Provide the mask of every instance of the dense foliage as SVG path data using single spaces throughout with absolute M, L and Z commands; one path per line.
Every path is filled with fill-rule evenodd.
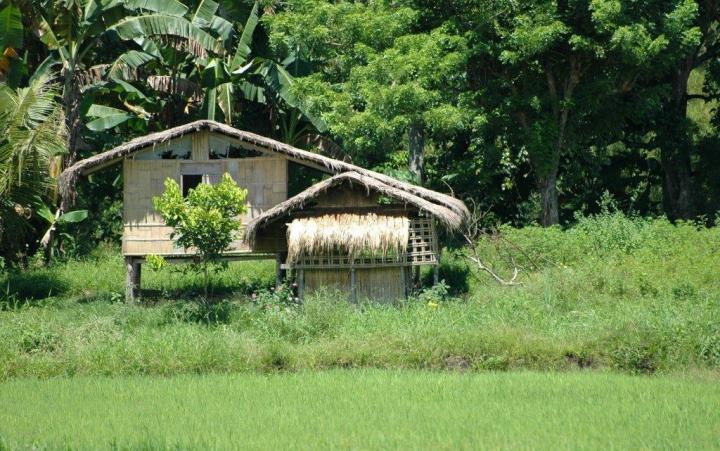
M 212 118 L 301 147 L 312 149 L 472 200 L 489 223 L 532 224 L 572 224 L 577 213 L 597 213 L 600 197 L 607 192 L 626 213 L 713 222 L 720 207 L 720 159 L 716 109 L 720 88 L 720 6 L 708 0 L 536 0 L 519 2 L 506 0 L 371 0 L 220 1 L 2 0 L 0 4 L 0 80 L 4 92 L 23 92 L 43 77 L 56 77 L 53 95 L 64 115 L 68 143 L 60 164 L 47 164 L 48 183 L 36 186 L 42 202 L 51 212 L 88 209 L 88 220 L 62 231 L 62 240 L 47 239 L 65 254 L 84 254 L 102 240 L 119 240 L 121 175 L 115 167 L 80 182 L 77 199 L 56 199 L 52 179 L 62 167 L 140 135 L 199 118 Z M 27 226 L 3 234 L 0 251 L 7 261 L 18 261 L 35 252 L 47 226 L 36 206 L 1 195 Z M 3 154 L 0 165 L 17 174 L 19 161 Z M 5 222 L 19 219 L 5 215 Z

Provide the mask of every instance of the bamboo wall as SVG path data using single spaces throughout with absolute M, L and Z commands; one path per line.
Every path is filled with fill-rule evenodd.
M 409 280 L 409 267 L 355 268 L 355 288 L 357 301 L 370 300 L 384 302 L 391 302 L 406 298 L 406 285 Z M 351 270 L 346 268 L 328 268 L 326 269 L 305 269 L 303 274 L 304 286 L 304 296 L 324 287 L 341 291 L 350 299 L 352 287 Z
M 282 156 L 275 155 L 236 159 L 208 160 L 209 132 L 198 132 L 192 136 L 192 159 L 188 160 L 143 159 L 142 153 L 137 154 L 140 158 L 124 160 L 123 170 L 124 182 L 124 215 L 123 254 L 129 256 L 140 256 L 152 254 L 163 255 L 174 255 L 192 253 L 185 249 L 177 249 L 170 238 L 171 228 L 167 227 L 153 205 L 153 197 L 163 195 L 165 178 L 171 178 L 180 184 L 182 174 L 202 174 L 205 180 L 212 183 L 217 182 L 224 172 L 228 172 L 239 186 L 248 190 L 247 201 L 249 205 L 248 213 L 242 217 L 243 224 L 287 198 L 287 160 Z M 232 245 L 231 252 L 249 252 L 250 250 L 239 238 Z M 212 136 L 214 143 L 224 138 L 216 135 Z M 156 148 L 147 150 L 154 153 Z M 162 146 L 171 146 L 172 142 Z

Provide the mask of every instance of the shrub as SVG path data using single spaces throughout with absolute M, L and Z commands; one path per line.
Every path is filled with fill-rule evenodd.
M 162 196 L 153 198 L 155 208 L 162 216 L 166 224 L 174 229 L 170 237 L 175 239 L 176 246 L 196 249 L 200 259 L 194 266 L 204 274 L 205 295 L 207 298 L 209 282 L 209 266 L 221 264 L 221 254 L 228 250 L 241 226 L 239 216 L 247 211 L 246 199 L 247 191 L 238 187 L 228 172 L 216 186 L 202 183 L 194 189 L 184 198 L 177 182 L 168 178 L 165 183 L 165 191 Z

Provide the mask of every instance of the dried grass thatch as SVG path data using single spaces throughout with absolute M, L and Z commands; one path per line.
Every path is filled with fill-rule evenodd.
M 293 220 L 288 226 L 287 234 L 288 246 L 288 261 L 296 262 L 302 254 L 325 254 L 339 250 L 353 257 L 363 252 L 378 253 L 385 255 L 389 253 L 401 254 L 407 250 L 410 220 L 405 216 L 369 213 L 365 214 L 327 214 L 315 217 L 299 218 Z
M 469 211 L 463 202 L 453 197 L 418 186 L 342 161 L 293 147 L 275 140 L 252 133 L 239 130 L 224 124 L 208 120 L 201 120 L 134 139 L 113 149 L 75 163 L 62 174 L 59 180 L 59 186 L 64 198 L 74 200 L 75 193 L 74 186 L 78 177 L 112 164 L 142 149 L 164 143 L 175 138 L 202 130 L 223 134 L 239 141 L 239 145 L 249 149 L 277 153 L 285 156 L 292 161 L 334 174 L 350 172 L 358 174 L 368 180 L 372 180 L 390 188 L 400 190 L 407 194 L 433 204 L 445 210 L 449 210 L 462 221 L 470 217 Z

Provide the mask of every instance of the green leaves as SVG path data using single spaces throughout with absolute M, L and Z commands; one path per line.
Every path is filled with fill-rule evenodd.
M 177 246 L 196 250 L 200 256 L 202 269 L 207 273 L 207 265 L 219 263 L 222 253 L 228 250 L 242 224 L 239 216 L 247 211 L 246 201 L 247 191 L 238 187 L 230 175 L 226 172 L 217 186 L 203 183 L 190 190 L 187 197 L 183 199 L 179 184 L 170 178 L 165 181 L 165 191 L 162 196 L 153 198 L 154 207 L 161 215 L 167 225 L 174 228 L 173 236 Z
M 230 70 L 235 71 L 245 64 L 251 52 L 251 44 L 254 31 L 259 21 L 258 12 L 259 4 L 256 2 L 245 25 L 237 46 L 235 54 L 230 63 Z
M 92 104 L 86 115 L 90 117 L 95 117 L 95 119 L 86 124 L 87 128 L 93 131 L 103 131 L 114 127 L 132 118 L 133 116 L 122 110 L 102 105 Z
M 566 24 L 555 18 L 553 13 L 540 9 L 530 14 L 517 15 L 513 20 L 513 29 L 506 35 L 507 45 L 500 55 L 500 60 L 505 63 L 514 64 L 535 57 L 544 52 L 549 50 L 568 34 L 570 30 Z
M 212 0 L 202 0 L 199 5 L 191 20 L 195 24 L 199 26 L 206 26 L 210 24 L 218 8 L 219 4 Z
M 68 223 L 78 223 L 84 221 L 88 216 L 88 210 L 74 210 L 76 211 L 71 211 L 64 214 L 58 217 L 57 222 L 61 224 Z
M 592 20 L 598 30 L 605 33 L 612 32 L 620 25 L 622 24 L 622 5 L 620 0 L 591 0 L 589 7 L 591 14 Z
M 145 10 L 170 15 L 182 16 L 186 14 L 189 8 L 177 0 L 124 0 L 122 3 L 125 8 L 131 11 L 138 10 Z
M 44 195 L 51 182 L 47 169 L 54 156 L 62 154 L 66 147 L 66 131 L 61 109 L 55 100 L 58 95 L 57 86 L 53 84 L 49 76 L 39 76 L 27 87 L 13 91 L 0 83 L 0 198 L 9 204 L 34 205 L 37 198 Z
M 155 57 L 145 52 L 134 50 L 129 50 L 118 57 L 111 65 L 108 71 L 108 78 L 116 78 L 135 79 L 137 69 L 148 62 L 155 60 Z
M 6 48 L 19 48 L 23 46 L 23 34 L 22 17 L 19 8 L 11 4 L 9 4 L 0 10 L 0 52 Z
M 160 14 L 152 14 L 123 19 L 111 28 L 117 32 L 121 39 L 129 40 L 145 38 L 153 36 L 172 36 L 182 38 L 187 42 L 186 50 L 197 56 L 204 57 L 209 53 L 223 54 L 222 44 L 212 36 L 183 17 Z

